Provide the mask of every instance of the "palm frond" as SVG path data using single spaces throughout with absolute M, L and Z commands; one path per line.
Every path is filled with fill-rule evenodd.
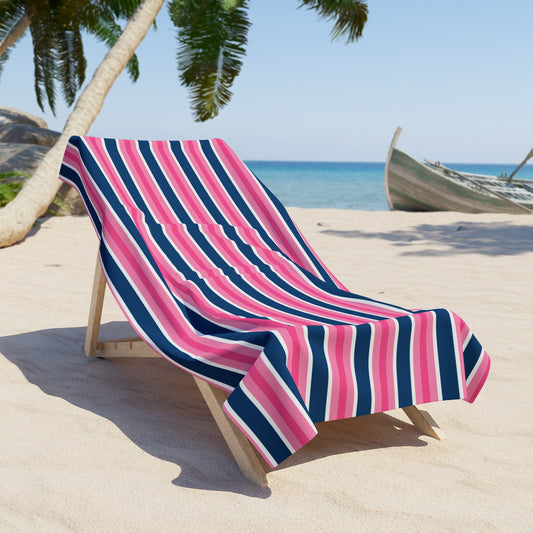
M 105 4 L 111 9 L 117 19 L 125 19 L 125 20 L 129 19 L 133 15 L 140 4 L 142 0 L 106 0 Z
M 0 57 L 0 81 L 1 79 L 1 78 L 3 70 L 3 66 L 5 63 L 9 58 L 10 50 L 6 50 Z
M 250 23 L 247 17 L 248 0 L 172 0 L 168 6 L 171 19 L 178 30 L 177 38 L 179 45 L 177 57 L 181 83 L 190 89 L 194 118 L 198 121 L 204 121 L 217 116 L 221 108 L 228 104 L 232 96 L 231 87 L 242 66 L 242 60 L 246 53 L 247 34 Z
M 24 0 L 15 0 L 11 1 L 0 1 L 0 41 L 9 33 L 24 14 L 25 12 L 25 7 Z
M 358 40 L 362 35 L 364 27 L 368 17 L 368 7 L 366 1 L 360 0 L 301 0 L 300 8 L 305 7 L 311 10 L 315 10 L 321 18 L 335 21 L 331 34 L 333 41 L 345 36 L 347 44 Z
M 70 29 L 59 28 L 57 40 L 57 78 L 61 85 L 63 97 L 69 107 L 75 100 L 77 92 L 82 86 L 85 79 L 85 75 L 87 63 L 84 54 L 82 39 L 79 28 L 75 25 Z
M 20 32 L 21 24 L 24 24 L 26 10 L 25 9 L 24 0 L 4 1 L 0 1 L 0 48 L 4 50 L 0 52 L 0 74 L 2 70 L 2 66 L 9 57 L 10 50 L 16 46 L 17 36 Z M 22 34 L 19 38 L 22 37 L 25 29 Z
M 77 93 L 85 80 L 86 64 L 82 39 L 82 31 L 92 34 L 111 48 L 122 33 L 122 29 L 117 20 L 130 18 L 142 0 L 0 0 L 0 37 L 9 31 L 15 20 L 27 11 L 31 15 L 30 31 L 32 38 L 34 62 L 34 83 L 37 102 L 43 111 L 46 103 L 55 115 L 56 83 L 60 84 L 62 95 L 68 105 L 73 105 Z M 126 68 L 132 80 L 136 81 L 139 76 L 138 58 L 134 55 L 130 60 Z M 0 70 L 7 57 L 5 53 L 0 59 Z
M 33 47 L 34 73 L 34 86 L 37 102 L 40 108 L 44 111 L 44 97 L 45 95 L 49 106 L 55 116 L 55 81 L 57 69 L 57 63 L 56 50 L 57 46 L 56 39 L 56 32 L 51 17 L 50 9 L 46 2 L 34 6 L 30 25 Z

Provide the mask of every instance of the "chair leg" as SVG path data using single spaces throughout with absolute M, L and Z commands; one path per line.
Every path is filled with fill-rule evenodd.
M 444 440 L 446 437 L 435 421 L 427 411 L 423 411 L 414 406 L 411 406 L 402 408 L 417 430 L 424 434 L 439 440 Z
M 106 281 L 97 253 L 97 256 L 91 300 L 88 323 L 84 348 L 87 357 L 96 357 L 97 344 L 100 326 L 106 286 Z
M 226 399 L 225 393 L 221 390 L 198 378 L 194 377 L 194 379 L 221 432 L 244 476 L 250 481 L 260 487 L 267 487 L 268 483 L 265 471 L 258 458 L 250 442 L 245 436 L 231 421 L 226 415 L 222 409 L 222 405 Z

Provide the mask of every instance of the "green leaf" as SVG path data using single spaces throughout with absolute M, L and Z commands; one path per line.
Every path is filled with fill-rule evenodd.
M 217 116 L 221 108 L 228 104 L 232 96 L 231 87 L 242 66 L 250 23 L 247 17 L 248 0 L 172 0 L 169 4 L 170 18 L 178 30 L 177 38 L 179 44 L 177 57 L 181 83 L 190 89 L 193 112 L 195 120 L 204 121 Z
M 364 27 L 368 17 L 368 7 L 366 1 L 358 0 L 301 0 L 300 8 L 306 7 L 307 9 L 316 11 L 320 17 L 329 21 L 334 20 L 335 22 L 331 34 L 333 40 L 339 39 L 345 36 L 347 44 L 358 40 L 362 35 Z
M 11 0 L 0 0 L 0 41 L 2 41 L 11 31 L 17 23 L 23 16 L 25 12 L 24 0 L 9 1 Z M 14 43 L 9 49 L 5 50 L 3 54 L 0 57 L 0 76 L 1 76 L 4 64 L 9 58 L 11 50 L 15 47 L 16 43 Z

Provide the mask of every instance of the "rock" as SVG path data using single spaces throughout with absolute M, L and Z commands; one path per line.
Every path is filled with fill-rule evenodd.
M 8 123 L 6 124 L 0 125 L 0 143 L 19 143 L 32 144 L 49 147 L 53 146 L 61 134 L 55 131 L 27 124 Z
M 33 174 L 42 159 L 59 137 L 60 133 L 48 129 L 44 120 L 30 114 L 14 109 L 0 106 L 0 173 L 19 172 L 29 176 Z M 60 188 L 54 202 L 50 205 L 46 215 L 81 215 L 86 213 L 84 205 L 77 192 L 70 186 L 64 183 Z M 15 182 L 25 182 L 28 178 L 21 176 L 14 176 L 5 180 Z
M 40 128 L 47 129 L 47 124 L 45 120 L 33 115 L 20 110 L 0 106 L 0 125 L 11 123 L 32 125 Z
M 21 172 L 26 175 L 31 176 L 39 164 L 41 160 L 51 147 L 47 146 L 40 146 L 35 144 L 17 143 L 6 143 L 0 142 L 0 173 L 11 172 Z
M 50 214 L 59 216 L 72 215 L 78 216 L 86 214 L 86 209 L 81 198 L 75 189 L 66 183 L 63 183 L 61 186 L 54 202 L 50 205 L 46 214 Z

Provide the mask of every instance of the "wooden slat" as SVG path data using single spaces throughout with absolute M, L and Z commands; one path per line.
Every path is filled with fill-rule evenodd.
M 118 339 L 107 341 L 99 341 L 96 345 L 96 354 L 98 357 L 109 358 L 114 358 L 131 357 L 135 358 L 152 357 L 160 357 L 160 355 L 141 339 L 137 337 L 138 338 L 132 338 Z
M 222 408 L 222 405 L 226 399 L 226 394 L 221 390 L 198 378 L 194 377 L 196 383 L 202 395 L 210 410 L 212 415 L 243 475 L 249 480 L 260 487 L 267 487 L 268 483 L 265 471 L 258 458 L 250 442 L 245 436 L 231 421 L 225 414 Z
M 95 357 L 101 320 L 103 306 L 106 286 L 106 280 L 100 262 L 98 254 L 97 254 L 95 271 L 92 292 L 87 331 L 84 348 L 87 357 Z
M 438 440 L 443 440 L 446 438 L 443 432 L 435 421 L 427 411 L 423 411 L 414 406 L 404 407 L 403 410 L 417 430 L 424 434 L 437 439 Z

